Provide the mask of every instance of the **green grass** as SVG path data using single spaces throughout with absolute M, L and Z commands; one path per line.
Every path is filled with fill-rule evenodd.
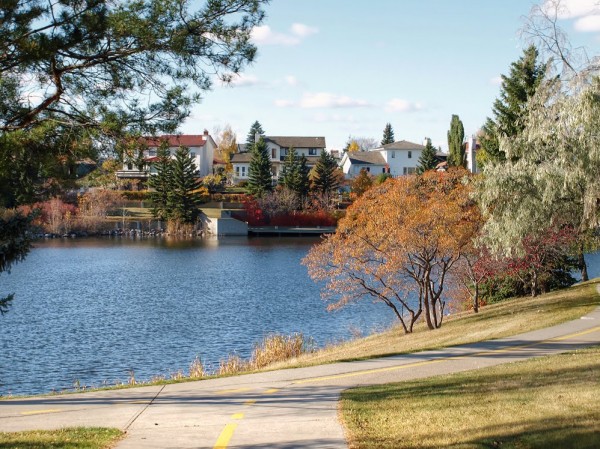
M 600 448 L 600 347 L 467 372 L 415 381 L 349 390 L 342 394 L 341 415 L 348 431 L 350 447 L 354 449 L 381 448 L 431 448 L 448 447 L 466 449 L 492 448 L 515 449 L 534 448 L 545 449 L 566 448 L 589 449 Z
M 63 429 L 50 431 L 35 431 L 15 432 L 5 433 L 0 431 L 0 449 L 101 449 L 113 447 L 115 443 L 121 439 L 124 434 L 119 429 L 103 428 L 67 428 Z
M 551 326 L 579 318 L 600 306 L 600 277 L 590 282 L 562 290 L 542 295 L 535 298 L 528 297 L 516 298 L 483 307 L 479 313 L 464 312 L 447 318 L 441 328 L 431 332 L 423 322 L 416 326 L 412 334 L 404 334 L 399 326 L 384 332 L 332 346 L 311 354 L 306 354 L 289 361 L 270 366 L 271 369 L 276 368 L 317 365 L 318 364 L 365 359 L 435 349 L 505 337 Z M 387 307 L 382 304 L 374 304 L 373 307 Z

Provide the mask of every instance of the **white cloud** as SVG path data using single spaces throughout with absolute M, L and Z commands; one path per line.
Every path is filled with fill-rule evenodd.
M 314 34 L 317 34 L 319 30 L 315 27 L 311 27 L 307 25 L 299 23 L 294 23 L 291 27 L 291 32 L 295 35 L 299 37 L 307 37 Z
M 292 101 L 283 99 L 277 99 L 274 101 L 274 105 L 278 107 L 292 107 L 296 105 L 296 103 Z
M 407 100 L 401 99 L 392 99 L 386 103 L 386 108 L 385 108 L 387 112 L 400 112 L 407 113 L 419 111 L 423 109 L 422 104 L 417 102 L 411 102 Z
M 561 19 L 569 19 L 586 16 L 599 13 L 600 9 L 599 0 L 560 0 L 560 4 L 561 8 L 558 12 L 558 17 Z M 552 13 L 556 0 L 547 0 L 543 7 Z
M 263 83 L 255 76 L 241 73 L 240 74 L 236 74 L 232 76 L 231 82 L 228 85 L 236 87 L 240 87 L 257 86 Z
M 600 32 L 600 15 L 589 15 L 581 18 L 576 21 L 574 26 L 577 31 L 584 32 Z
M 299 104 L 301 108 L 339 108 L 362 107 L 366 107 L 371 106 L 366 100 L 356 99 L 343 95 L 337 95 L 325 92 L 321 92 L 319 93 L 305 93 Z
M 493 85 L 499 86 L 502 84 L 502 80 L 503 81 L 501 76 L 495 76 L 497 77 L 490 78 L 489 83 Z
M 295 76 L 291 75 L 285 76 L 285 82 L 290 86 L 295 87 L 299 85 L 299 81 L 298 80 Z
M 254 27 L 252 31 L 252 39 L 256 44 L 269 45 L 278 45 L 291 46 L 299 44 L 303 39 L 311 35 L 318 33 L 318 29 L 310 26 L 298 23 L 294 23 L 291 27 L 289 33 L 283 33 L 272 30 L 270 26 L 266 25 Z

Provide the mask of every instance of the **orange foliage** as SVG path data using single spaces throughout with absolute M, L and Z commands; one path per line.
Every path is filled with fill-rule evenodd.
M 310 276 L 316 281 L 326 281 L 323 298 L 332 301 L 330 308 L 341 307 L 350 302 L 369 297 L 378 302 L 383 302 L 393 310 L 406 332 L 411 332 L 416 321 L 423 314 L 430 329 L 441 327 L 446 304 L 443 298 L 444 284 L 456 261 L 470 248 L 481 219 L 477 206 L 470 198 L 471 188 L 468 171 L 457 169 L 446 172 L 428 172 L 421 176 L 408 176 L 390 180 L 369 190 L 348 209 L 346 217 L 339 222 L 337 232 L 312 249 L 303 262 L 308 268 Z

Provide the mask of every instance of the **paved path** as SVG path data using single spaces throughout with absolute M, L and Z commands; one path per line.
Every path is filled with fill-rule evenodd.
M 600 343 L 600 307 L 592 313 L 578 320 L 541 330 L 502 339 L 413 354 L 364 361 L 333 364 L 171 385 L 49 397 L 38 397 L 0 402 L 0 431 L 13 431 L 29 429 L 49 429 L 67 426 L 99 426 L 116 427 L 127 431 L 127 437 L 117 447 L 121 449 L 144 448 L 205 448 L 209 449 L 242 448 L 346 448 L 343 430 L 337 418 L 337 404 L 341 391 L 350 387 L 399 381 L 480 368 L 532 357 L 558 353 Z

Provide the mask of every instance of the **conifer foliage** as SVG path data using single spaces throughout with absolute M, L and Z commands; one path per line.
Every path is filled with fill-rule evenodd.
M 259 141 L 253 146 L 251 159 L 249 166 L 249 171 L 248 192 L 255 196 L 262 197 L 264 193 L 272 191 L 273 185 L 271 163 L 269 156 L 267 145 L 264 139 L 261 137 Z
M 324 195 L 334 193 L 340 186 L 340 180 L 338 174 L 338 166 L 336 160 L 330 153 L 323 151 L 313 170 L 313 178 L 312 180 L 313 190 Z
M 278 183 L 301 197 L 305 197 L 308 193 L 309 187 L 308 170 L 306 157 L 303 154 L 299 159 L 294 148 L 290 148 L 283 165 L 281 176 Z
M 500 148 L 499 141 L 501 136 L 514 137 L 523 131 L 525 127 L 525 119 L 527 112 L 527 102 L 535 93 L 544 78 L 546 71 L 546 65 L 540 62 L 537 48 L 533 45 L 527 48 L 519 60 L 511 64 L 509 75 L 501 75 L 502 82 L 500 95 L 493 104 L 493 118 L 488 118 L 482 128 L 480 139 L 481 146 L 485 155 L 483 160 L 487 161 L 502 162 L 505 158 L 505 154 Z
M 436 154 L 436 150 L 431 143 L 431 139 L 427 139 L 427 143 L 424 150 L 422 152 L 418 162 L 417 170 L 417 174 L 422 174 L 426 171 L 431 170 L 436 168 L 438 161 Z
M 393 128 L 392 127 L 390 123 L 386 123 L 383 133 L 383 138 L 380 145 L 384 145 L 392 143 L 395 141 Z
M 154 174 L 149 177 L 148 184 L 153 190 L 150 195 L 152 203 L 152 212 L 154 217 L 160 220 L 168 220 L 169 216 L 168 201 L 168 195 L 171 188 L 171 175 L 170 152 L 168 146 L 168 142 L 162 142 L 157 151 L 157 158 L 153 165 Z
M 465 147 L 463 143 L 464 139 L 464 126 L 458 115 L 452 115 L 450 129 L 447 134 L 449 151 L 448 162 L 448 166 L 464 167 L 466 163 Z
M 252 125 L 247 136 L 246 142 L 247 150 L 247 151 L 251 151 L 252 147 L 255 145 L 256 141 L 256 135 L 257 133 L 262 136 L 265 133 L 259 121 L 255 121 Z

